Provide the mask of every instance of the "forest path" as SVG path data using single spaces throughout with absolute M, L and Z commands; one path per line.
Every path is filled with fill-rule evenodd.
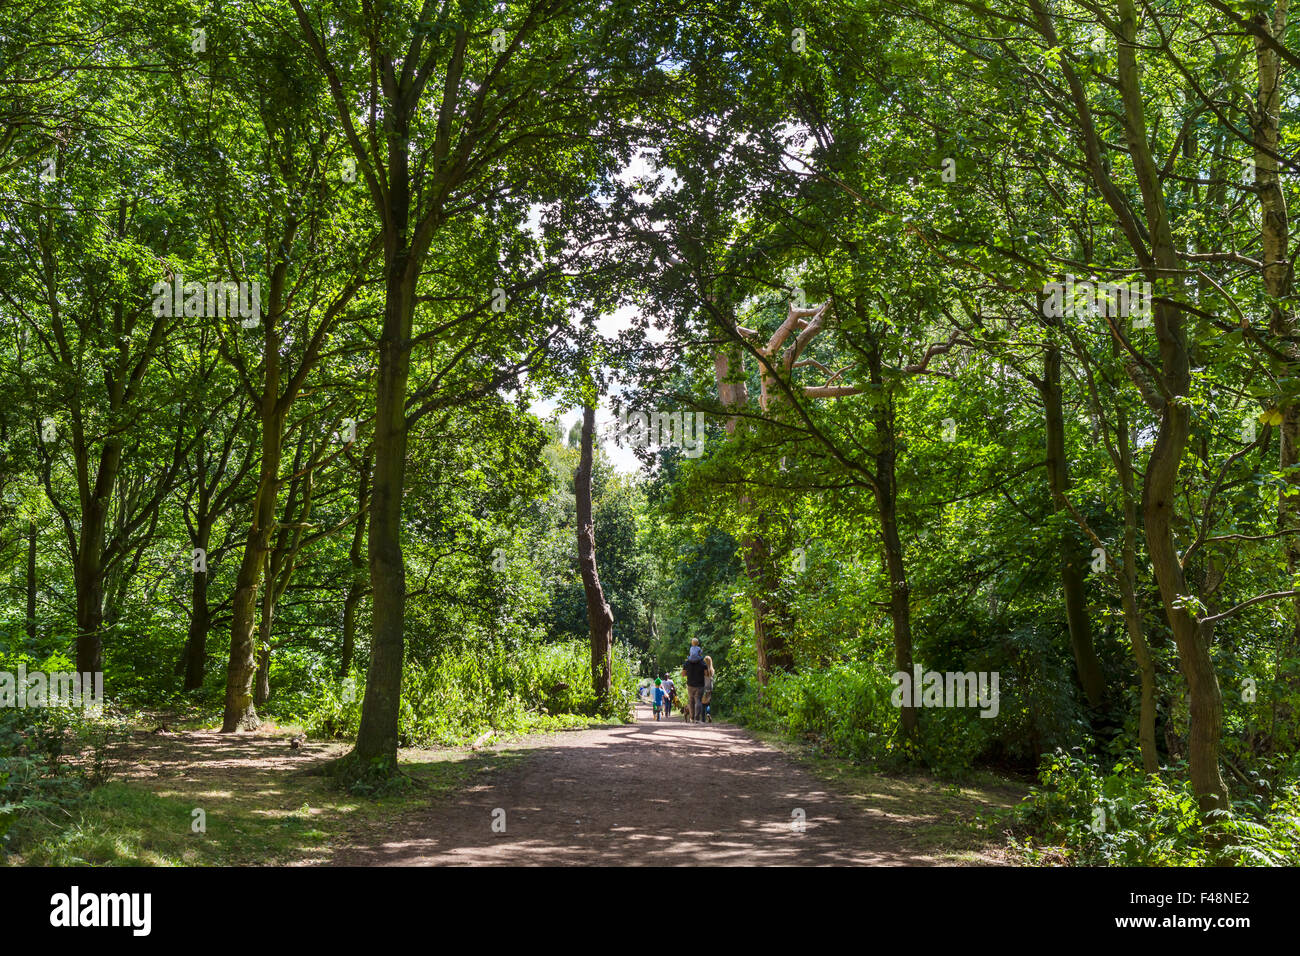
M 336 846 L 326 865 L 844 865 L 934 865 L 952 861 L 924 850 L 920 830 L 936 820 L 936 806 L 907 806 L 909 791 L 874 794 L 875 800 L 839 795 L 793 759 L 731 724 L 687 724 L 678 717 L 655 723 L 648 706 L 638 703 L 635 724 L 528 737 L 504 746 L 502 751 L 525 751 L 527 757 L 429 806 L 406 812 L 364 832 L 352 832 L 349 846 Z M 962 862 L 991 863 L 996 859 L 978 854 Z M 952 805 L 940 805 L 937 817 L 953 817 Z

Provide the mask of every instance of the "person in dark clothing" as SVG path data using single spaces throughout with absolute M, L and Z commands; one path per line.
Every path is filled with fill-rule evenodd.
M 683 669 L 687 679 L 689 715 L 691 721 L 703 721 L 703 706 L 702 702 L 707 668 L 702 659 L 686 660 Z

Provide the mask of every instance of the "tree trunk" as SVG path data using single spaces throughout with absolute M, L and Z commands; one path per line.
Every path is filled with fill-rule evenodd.
M 77 604 L 76 666 L 79 673 L 101 673 L 103 668 L 102 628 L 104 612 L 104 547 L 108 510 L 122 455 L 121 442 L 109 440 L 104 445 L 93 487 L 82 499 L 82 521 L 74 576 Z
M 911 675 L 913 666 L 912 635 L 910 625 L 910 586 L 907 579 L 901 542 L 898 531 L 895 501 L 892 492 L 878 494 L 884 549 L 890 584 L 890 612 L 894 638 L 896 671 Z M 910 703 L 900 708 L 900 733 L 906 737 L 913 736 L 917 725 L 915 702 L 920 693 L 914 692 Z
M 269 568 L 265 573 L 265 584 L 262 592 L 261 611 L 258 630 L 257 655 L 258 664 L 255 679 L 254 706 L 262 706 L 270 697 L 269 672 L 269 660 L 271 652 L 270 638 L 275 605 L 275 576 Z
M 595 409 L 593 405 L 584 405 L 581 439 L 580 461 L 574 478 L 577 516 L 576 524 L 579 562 L 586 600 L 591 646 L 591 663 L 593 688 L 598 702 L 603 705 L 609 702 L 612 691 L 612 664 L 613 618 L 611 609 L 604 596 L 598 574 L 595 547 L 591 491 L 594 421 Z
M 742 559 L 750 585 L 750 604 L 753 612 L 757 678 L 760 689 L 765 686 L 773 663 L 769 651 L 774 636 L 769 634 L 770 609 L 763 597 L 767 587 L 764 569 L 766 550 L 765 543 L 760 536 L 746 534 L 742 540 Z M 740 502 L 742 509 L 747 510 L 753 505 L 748 495 L 742 495 Z
M 342 644 L 338 677 L 345 680 L 350 671 L 355 648 L 355 637 L 358 608 L 367 588 L 365 573 L 366 567 L 362 550 L 367 522 L 364 512 L 355 525 L 349 555 L 349 560 L 352 573 L 344 603 Z M 358 509 L 365 508 L 369 492 L 370 462 L 368 458 L 362 466 L 358 496 Z
M 36 579 L 38 531 L 36 522 L 32 521 L 29 526 L 26 573 L 26 632 L 29 640 L 34 641 L 37 635 L 37 583 Z
M 1068 530 L 1063 530 L 1058 541 L 1060 569 L 1069 636 L 1080 684 L 1090 706 L 1099 708 L 1104 698 L 1104 680 L 1094 646 L 1084 593 L 1084 580 L 1086 564 L 1085 552 Z M 1045 407 L 1046 467 L 1051 497 L 1058 515 L 1067 509 L 1065 494 L 1070 487 L 1060 380 L 1061 351 L 1054 345 L 1047 347 L 1044 358 L 1044 376 L 1039 382 L 1039 390 Z
M 386 761 L 389 769 L 396 767 L 399 708 L 404 649 L 405 574 L 400 534 L 406 446 L 404 403 L 407 361 L 405 340 L 386 335 L 381 344 L 380 380 L 377 397 L 377 425 L 374 488 L 370 511 L 369 562 L 373 598 L 371 656 L 356 751 L 357 757 L 365 766 L 376 760 Z
M 269 661 L 271 650 L 269 644 L 263 644 L 258 651 L 258 664 L 255 683 L 254 702 L 256 706 L 262 706 L 270 697 L 269 672 Z
M 372 597 L 371 654 L 355 756 L 364 771 L 390 772 L 396 769 L 399 727 L 399 710 L 404 650 L 405 573 L 401 542 L 401 526 L 407 441 L 405 406 L 410 357 L 410 337 L 417 269 L 408 267 L 409 173 L 405 148 L 409 126 L 399 114 L 388 121 L 395 125 L 389 141 L 403 145 L 392 148 L 389 199 L 389 217 L 385 253 L 385 314 L 380 340 L 375 425 L 375 458 L 368 542 Z
M 873 386 L 880 390 L 881 403 L 876 406 L 873 423 L 880 449 L 874 456 L 876 483 L 874 491 L 881 522 L 881 533 L 890 588 L 889 609 L 894 639 L 896 672 L 913 673 L 913 642 L 910 621 L 910 591 L 897 517 L 897 489 L 896 474 L 897 452 L 893 403 L 885 398 L 881 351 L 874 335 L 869 338 L 868 370 Z M 906 705 L 900 708 L 900 736 L 913 737 L 919 720 L 915 703 L 920 694 L 915 689 Z M 865 312 L 859 302 L 858 309 Z
M 1258 81 L 1256 99 L 1249 112 L 1254 142 L 1255 187 L 1260 203 L 1262 283 L 1269 298 L 1269 331 L 1289 361 L 1274 360 L 1274 373 L 1278 379 L 1293 379 L 1300 355 L 1294 310 L 1287 305 L 1294 283 L 1293 263 L 1289 248 L 1289 218 L 1276 156 L 1286 148 L 1281 144 L 1281 87 L 1283 83 L 1283 63 L 1275 45 L 1258 34 L 1254 40 Z M 1279 532 L 1300 527 L 1300 402 L 1285 394 L 1277 399 L 1281 415 L 1280 432 L 1279 471 L 1287 486 L 1279 496 L 1277 523 Z M 1274 3 L 1270 17 L 1266 10 L 1255 15 L 1252 22 L 1270 38 L 1281 42 L 1288 26 L 1288 3 Z M 1300 598 L 1293 598 L 1290 635 L 1283 642 L 1282 657 L 1300 657 Z M 1292 716 L 1289 702 L 1300 688 L 1300 678 L 1278 674 L 1279 687 L 1272 695 L 1288 718 Z M 1283 535 L 1289 577 L 1294 580 L 1300 572 L 1300 534 L 1290 533 Z M 1292 731 L 1280 750 L 1293 751 L 1296 740 Z M 1286 727 L 1294 723 L 1289 719 L 1280 722 Z
M 1119 453 L 1119 469 L 1123 498 L 1123 519 L 1122 568 L 1119 580 L 1124 620 L 1138 670 L 1140 683 L 1139 740 L 1144 772 L 1154 774 L 1159 768 L 1155 731 L 1156 691 L 1154 662 L 1144 632 L 1136 595 L 1137 527 L 1137 504 L 1127 412 L 1121 403 L 1116 404 L 1116 428 Z M 1118 342 L 1112 342 L 1113 353 L 1118 355 Z
M 742 559 L 750 585 L 750 601 L 753 614 L 757 677 L 760 694 L 772 667 L 790 668 L 792 660 L 779 635 L 768 627 L 772 614 L 763 596 L 771 591 L 769 576 L 767 572 L 768 548 L 762 535 L 749 533 L 741 541 Z M 749 398 L 743 375 L 743 358 L 740 348 L 733 346 L 715 353 L 715 368 L 718 397 L 725 409 L 738 411 L 743 410 Z M 752 509 L 752 500 L 743 492 L 739 500 L 740 511 L 745 514 Z M 734 435 L 738 425 L 738 417 L 732 414 L 725 423 L 727 434 Z M 741 374 L 740 381 L 729 382 L 733 368 Z
M 342 642 L 338 675 L 340 679 L 346 678 L 350 671 L 355 650 L 355 639 L 357 619 L 357 609 L 365 589 L 365 581 L 358 582 L 354 579 L 349 585 L 345 598 L 342 628 Z
M 76 666 L 79 673 L 96 673 L 102 671 L 103 578 L 101 561 L 102 555 L 97 544 L 102 540 L 102 518 L 89 517 L 83 526 L 79 557 L 75 569 L 77 635 L 76 640 Z M 98 533 L 93 529 L 96 524 L 100 527 Z
M 1228 794 L 1219 770 L 1217 754 L 1222 727 L 1222 705 L 1220 691 L 1206 642 L 1197 621 L 1177 603 L 1186 592 L 1186 582 L 1173 537 L 1173 507 L 1179 459 L 1187 441 L 1190 409 L 1174 400 L 1166 403 L 1157 440 L 1149 461 L 1143 496 L 1143 511 L 1150 555 L 1167 617 L 1171 623 L 1189 693 L 1189 777 L 1204 811 L 1228 807 Z
M 255 621 L 259 585 L 276 518 L 285 413 L 279 402 L 279 338 L 275 316 L 279 313 L 274 310 L 266 324 L 264 352 L 265 369 L 260 413 L 261 451 L 258 485 L 253 505 L 253 514 L 238 572 L 233 600 L 230 651 L 222 732 L 256 729 L 260 724 L 254 701 L 254 681 L 257 667 L 256 656 Z M 279 302 L 278 292 L 283 283 L 283 267 L 278 265 L 272 281 L 272 303 Z
M 1189 778 L 1203 812 L 1229 808 L 1228 793 L 1217 762 L 1222 723 L 1222 701 L 1208 646 L 1197 622 L 1181 604 L 1187 587 L 1174 536 L 1175 506 L 1179 466 L 1190 432 L 1190 366 L 1182 315 L 1176 307 L 1156 301 L 1154 305 L 1155 330 L 1160 354 L 1160 371 L 1165 393 L 1158 435 L 1148 462 L 1142 504 L 1148 549 L 1167 617 L 1170 621 L 1189 693 Z M 1138 14 L 1134 0 L 1120 0 L 1120 41 L 1118 47 L 1118 77 L 1124 109 L 1126 139 L 1142 195 L 1151 239 L 1151 277 L 1159 290 L 1168 290 L 1182 266 L 1176 251 L 1156 167 L 1150 151 L 1136 59 Z
M 1177 279 L 1184 268 L 1175 245 L 1158 168 L 1151 151 L 1137 61 L 1139 16 L 1134 0 L 1118 0 L 1116 80 L 1121 98 L 1124 134 L 1146 220 L 1144 229 L 1115 185 L 1102 154 L 1101 142 L 1082 81 L 1067 60 L 1060 63 L 1083 126 L 1081 140 L 1094 184 L 1112 210 L 1158 295 L 1153 304 L 1154 332 L 1158 343 L 1161 392 L 1158 400 L 1159 430 L 1149 459 L 1143 487 L 1142 508 L 1149 555 L 1167 619 L 1171 625 L 1189 695 L 1189 778 L 1202 811 L 1228 808 L 1228 794 L 1218 766 L 1218 747 L 1222 721 L 1221 696 L 1206 641 L 1197 623 L 1182 606 L 1186 583 L 1174 536 L 1177 479 L 1190 428 L 1190 364 L 1180 308 L 1161 300 L 1183 294 Z M 1051 17 L 1041 0 L 1031 0 L 1038 27 L 1049 44 L 1058 41 Z
M 206 637 L 210 622 L 210 609 L 207 596 L 208 576 L 206 561 L 203 570 L 193 572 L 191 587 L 191 607 L 190 624 L 182 660 L 184 668 L 184 690 L 189 691 L 197 690 L 202 686 L 206 661 Z M 210 523 L 201 520 L 194 545 L 206 552 L 209 544 L 211 528 Z
M 268 547 L 274 515 L 275 495 L 274 475 L 268 476 L 268 466 L 264 463 L 262 480 L 259 484 L 254 522 L 248 533 L 237 577 L 233 601 L 230 655 L 222 732 L 256 729 L 260 725 L 253 698 L 253 686 L 256 668 L 255 613 L 263 563 L 262 556 Z M 264 439 L 264 461 L 267 451 Z M 278 463 L 278 449 L 274 460 Z

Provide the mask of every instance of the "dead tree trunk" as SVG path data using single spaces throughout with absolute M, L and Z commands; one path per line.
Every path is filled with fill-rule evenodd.
M 751 346 L 760 363 L 760 406 L 765 415 L 782 405 L 788 390 L 806 399 L 836 398 L 860 393 L 857 387 L 832 384 L 842 372 L 831 374 L 823 386 L 794 386 L 791 381 L 795 368 L 821 363 L 798 360 L 809 343 L 821 331 L 830 306 L 829 301 L 807 309 L 790 306 L 786 319 L 765 343 Z M 743 556 L 751 585 L 751 601 L 754 608 L 756 647 L 760 687 L 772 668 L 793 668 L 793 659 L 783 640 L 782 628 L 769 626 L 783 615 L 768 606 L 765 596 L 775 592 L 768 549 L 760 534 L 743 540 Z M 736 348 L 714 353 L 719 399 L 729 411 L 740 411 L 748 401 L 747 389 L 743 381 L 742 349 Z M 885 502 L 886 542 L 892 581 L 902 580 L 901 601 L 908 601 L 901 557 L 901 545 L 895 540 L 891 548 L 889 534 L 897 535 L 893 520 L 893 497 Z M 902 627 L 895 632 L 906 645 L 906 658 L 910 661 L 910 626 L 904 614 Z M 755 330 L 733 325 L 732 331 L 743 339 L 757 340 L 760 334 Z M 728 434 L 734 434 L 738 418 L 732 414 L 727 423 Z M 914 726 L 915 713 L 904 716 L 906 730 Z M 750 506 L 748 496 L 741 496 L 742 509 Z
M 771 612 L 764 595 L 768 592 L 765 565 L 768 553 L 767 543 L 760 534 L 748 533 L 742 537 L 741 548 L 742 558 L 750 585 L 750 601 L 753 614 L 757 675 L 760 690 L 765 685 L 772 666 L 790 666 L 789 656 L 783 647 L 777 649 L 772 645 L 781 639 L 767 627 Z M 741 348 L 734 347 L 715 352 L 715 369 L 719 402 L 729 411 L 737 412 L 743 410 L 749 399 L 745 382 Z M 728 435 L 734 435 L 738 425 L 738 416 L 731 414 L 724 425 Z M 752 499 L 743 492 L 738 500 L 742 513 L 748 513 L 752 507 Z

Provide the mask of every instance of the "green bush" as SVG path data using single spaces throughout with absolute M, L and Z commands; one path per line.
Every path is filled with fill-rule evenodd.
M 942 778 L 959 778 L 967 774 L 983 754 L 987 752 L 993 738 L 996 721 L 979 717 L 978 711 L 961 708 L 925 708 L 919 714 L 919 730 L 915 744 L 898 745 L 897 755 L 911 757 Z
M 891 681 L 873 668 L 846 663 L 838 663 L 819 671 L 803 671 L 792 674 L 776 673 L 769 680 L 765 698 L 768 706 L 783 731 L 797 738 L 816 740 L 829 752 L 865 762 L 879 760 L 886 754 L 899 714 L 890 704 Z
M 0 708 L 0 857 L 14 844 L 22 844 L 21 833 L 32 824 L 60 825 L 73 817 L 75 809 L 91 790 L 107 780 L 106 750 L 122 727 L 113 717 L 87 718 L 82 711 L 64 707 L 29 708 Z M 52 665 L 47 669 L 67 669 Z M 1 663 L 0 670 L 11 669 Z
M 1282 789 L 1266 808 L 1251 800 L 1235 801 L 1232 811 L 1206 821 L 1179 767 L 1172 782 L 1157 774 L 1147 775 L 1128 761 L 1119 761 L 1107 774 L 1095 759 L 1083 757 L 1080 747 L 1069 753 L 1061 750 L 1043 756 L 1039 774 L 1040 786 L 1032 788 L 1016 815 L 1034 834 L 1021 848 L 1032 862 L 1060 858 L 1082 865 L 1177 866 L 1220 864 L 1290 866 L 1300 863 L 1300 791 L 1294 783 Z
M 994 721 L 981 720 L 975 710 L 932 707 L 921 711 L 917 739 L 903 743 L 898 737 L 900 713 L 891 700 L 896 684 L 876 665 L 865 662 L 838 662 L 821 669 L 772 673 L 760 704 L 756 696 L 741 689 L 733 716 L 743 723 L 814 743 L 826 753 L 864 763 L 919 763 L 942 776 L 961 776 L 968 772 L 977 758 L 989 748 Z
M 1300 783 L 1293 782 L 1278 791 L 1278 794 L 1265 811 L 1241 802 L 1237 806 L 1238 813 L 1225 820 L 1222 825 L 1228 836 L 1229 843 L 1228 852 L 1238 865 L 1300 866 Z M 1250 810 L 1257 810 L 1256 815 L 1249 814 Z
M 629 658 L 616 651 L 613 662 L 614 694 L 602 707 L 591 686 L 589 646 L 580 641 L 519 647 L 489 646 L 481 654 L 464 649 L 446 651 L 430 662 L 408 662 L 404 676 L 399 713 L 399 743 L 403 746 L 461 743 L 490 729 L 504 734 L 571 726 L 585 719 L 621 717 L 630 712 L 637 682 Z M 312 736 L 346 738 L 354 737 L 359 726 L 365 676 L 355 672 L 350 678 L 351 694 L 347 693 L 348 681 L 328 685 L 302 722 Z

